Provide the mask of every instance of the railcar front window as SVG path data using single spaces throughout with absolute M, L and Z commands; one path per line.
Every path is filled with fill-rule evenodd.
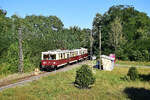
M 49 59 L 49 55 L 45 55 L 43 56 L 44 60 L 48 60 Z
M 56 55 L 50 55 L 49 61 L 50 60 L 56 60 Z

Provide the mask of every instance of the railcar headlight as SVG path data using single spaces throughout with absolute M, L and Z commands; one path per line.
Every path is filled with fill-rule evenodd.
M 53 62 L 53 64 L 56 64 L 56 62 Z
M 43 64 L 46 64 L 46 62 L 43 62 Z

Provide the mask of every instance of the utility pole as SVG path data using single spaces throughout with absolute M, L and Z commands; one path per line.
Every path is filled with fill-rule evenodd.
M 91 29 L 90 40 L 90 60 L 92 60 L 93 51 L 92 47 L 93 49 L 93 38 L 92 34 L 93 34 Z
M 99 60 L 100 64 L 99 66 L 101 69 L 102 65 L 101 67 L 102 64 L 101 55 L 101 26 L 98 26 L 99 38 Z
M 23 55 L 22 42 L 22 28 L 19 28 L 18 31 L 19 45 L 19 60 L 18 71 L 21 73 L 23 73 L 23 66 L 24 68 L 23 61 Z

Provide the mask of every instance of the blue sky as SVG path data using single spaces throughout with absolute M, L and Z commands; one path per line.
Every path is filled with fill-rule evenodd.
M 36 15 L 45 15 L 43 16 L 55 15 L 61 19 L 64 24 L 65 27 L 67 28 L 71 26 L 78 26 L 82 28 L 91 28 L 92 26 L 92 22 L 95 15 L 98 12 L 102 14 L 104 14 L 111 6 L 116 5 L 122 4 L 123 5 L 132 5 L 138 10 L 142 12 L 144 12 L 148 14 L 149 17 L 150 15 L 150 0 L 0 0 L 0 8 L 5 9 L 7 12 L 7 16 L 12 16 L 10 15 L 16 14 L 22 17 L 29 15 L 35 14 Z

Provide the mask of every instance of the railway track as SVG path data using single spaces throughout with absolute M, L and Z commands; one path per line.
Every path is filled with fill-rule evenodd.
M 72 69 L 73 68 L 78 67 L 83 64 L 87 64 L 88 61 L 86 61 L 88 60 L 84 61 L 74 64 L 65 66 L 65 67 L 57 69 L 59 70 L 54 70 L 50 72 L 43 72 L 38 75 L 34 76 L 36 75 L 32 75 L 17 79 L 13 80 L 6 81 L 4 82 L 0 82 L 0 91 L 2 91 L 6 89 L 11 88 L 18 86 L 23 85 L 27 83 L 31 82 L 35 80 L 37 80 L 42 77 L 47 76 L 51 74 L 62 72 L 64 72 Z

